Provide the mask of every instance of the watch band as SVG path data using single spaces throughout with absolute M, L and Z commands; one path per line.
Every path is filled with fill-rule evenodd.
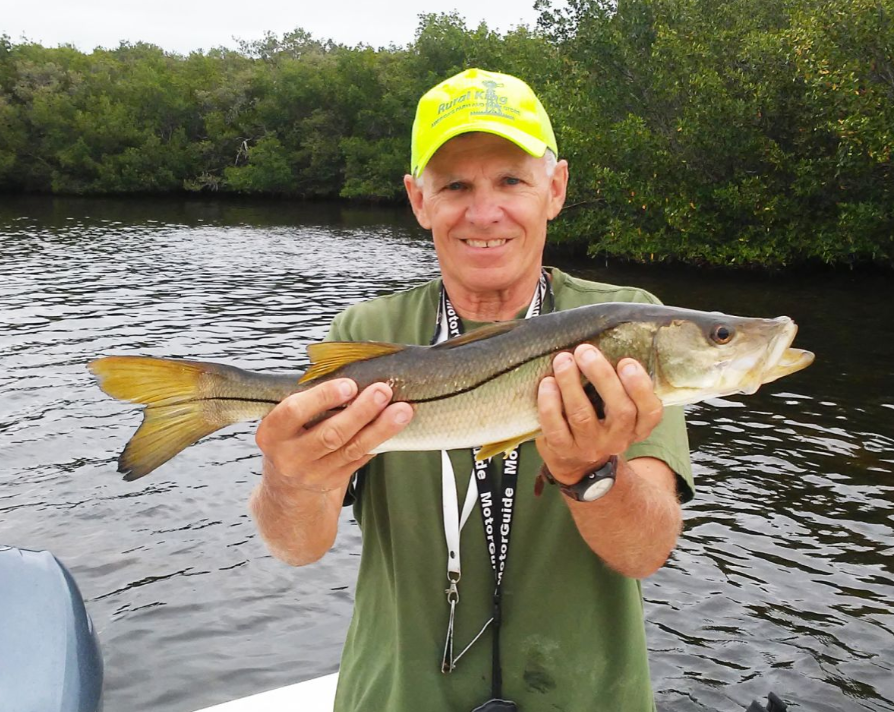
M 540 496 L 545 483 L 556 484 L 564 495 L 575 501 L 589 502 L 597 500 L 606 494 L 614 484 L 617 470 L 618 456 L 612 455 L 607 462 L 584 475 L 577 483 L 570 485 L 559 483 L 551 474 L 545 463 L 542 466 L 539 474 L 535 483 L 535 496 Z

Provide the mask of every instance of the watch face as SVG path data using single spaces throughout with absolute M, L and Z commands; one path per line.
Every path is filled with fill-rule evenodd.
M 605 495 L 610 490 L 614 483 L 614 478 L 610 477 L 605 477 L 597 480 L 586 489 L 582 496 L 582 500 L 587 502 L 596 500 Z

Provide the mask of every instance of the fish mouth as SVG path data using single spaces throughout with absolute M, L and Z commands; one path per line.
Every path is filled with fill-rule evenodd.
M 769 383 L 801 370 L 812 364 L 815 357 L 812 352 L 790 347 L 798 332 L 798 328 L 794 321 L 787 317 L 778 317 L 775 321 L 779 322 L 781 326 L 780 332 L 775 338 L 762 368 L 753 382 L 753 389 L 747 392 L 755 392 L 761 385 Z
M 750 395 L 756 393 L 761 386 L 803 369 L 810 365 L 814 359 L 814 353 L 800 349 L 790 348 L 799 330 L 792 318 L 781 316 L 766 322 L 772 323 L 775 333 L 770 339 L 768 346 L 723 363 L 724 381 L 730 388 L 724 388 L 720 395 L 739 393 Z
M 806 368 L 814 362 L 815 356 L 813 352 L 794 348 L 786 348 L 778 362 L 763 374 L 763 383 L 768 383 Z

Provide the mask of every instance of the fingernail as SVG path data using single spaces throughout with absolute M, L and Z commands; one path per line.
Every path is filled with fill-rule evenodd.
M 632 377 L 636 375 L 639 371 L 639 365 L 636 363 L 627 363 L 622 367 L 621 371 L 621 375 L 627 377 Z
M 551 393 L 556 391 L 556 386 L 555 381 L 551 378 L 546 378 L 541 381 L 539 388 L 542 393 Z
M 580 361 L 585 365 L 589 365 L 593 363 L 598 359 L 598 355 L 596 349 L 592 348 L 587 348 L 582 350 L 579 356 Z
M 405 408 L 400 408 L 394 415 L 394 422 L 398 424 L 404 424 L 409 422 L 412 413 L 409 409 Z
M 390 399 L 389 395 L 382 388 L 377 388 L 374 392 L 374 399 L 375 403 L 379 405 L 383 405 L 387 403 Z
M 554 363 L 554 369 L 558 371 L 560 370 L 564 370 L 571 366 L 573 360 L 570 354 L 563 352 L 556 356 Z
M 340 395 L 345 398 L 351 397 L 354 393 L 355 387 L 353 382 L 349 380 L 345 380 L 340 383 L 338 387 Z

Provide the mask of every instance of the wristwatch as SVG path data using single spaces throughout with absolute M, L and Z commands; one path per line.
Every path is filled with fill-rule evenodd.
M 539 496 L 542 490 L 544 481 L 558 485 L 561 492 L 572 500 L 583 502 L 595 501 L 608 493 L 614 484 L 617 468 L 618 457 L 613 454 L 606 463 L 586 474 L 576 484 L 568 485 L 557 482 L 549 471 L 545 463 L 541 468 L 535 487 L 535 495 Z

